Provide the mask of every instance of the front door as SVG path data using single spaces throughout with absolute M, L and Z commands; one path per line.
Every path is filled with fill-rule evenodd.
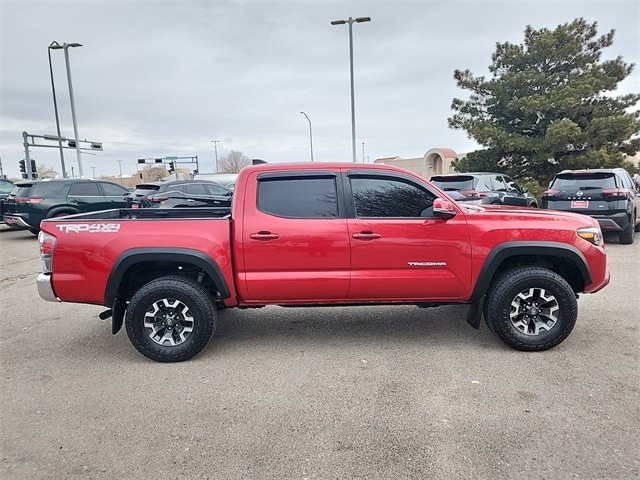
M 469 293 L 471 279 L 471 252 L 468 228 L 462 212 L 452 219 L 446 221 L 434 217 L 432 205 L 436 195 L 430 191 L 427 185 L 403 175 L 372 173 L 353 171 L 348 174 L 348 183 L 353 197 L 355 218 L 348 218 L 348 230 L 351 244 L 352 276 L 348 297 L 354 300 L 391 301 L 434 300 L 456 300 Z

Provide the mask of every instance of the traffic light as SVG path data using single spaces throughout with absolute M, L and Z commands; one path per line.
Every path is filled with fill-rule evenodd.
M 28 177 L 26 169 L 26 163 L 24 159 L 19 161 L 21 175 L 23 179 L 27 179 Z
M 173 173 L 175 170 L 175 162 L 173 161 L 170 162 L 169 172 Z
M 37 173 L 37 169 L 35 160 L 30 160 L 31 172 L 32 178 L 35 179 L 38 177 Z

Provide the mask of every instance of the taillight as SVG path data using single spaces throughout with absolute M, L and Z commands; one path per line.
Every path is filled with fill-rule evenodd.
M 555 190 L 551 189 L 550 190 L 544 191 L 542 194 L 543 197 L 554 197 L 561 192 L 559 190 Z
M 168 200 L 169 197 L 165 197 L 156 195 L 151 196 L 147 197 L 147 200 L 151 202 L 162 202 L 166 200 Z
M 479 192 L 475 190 L 461 190 L 463 191 L 459 191 L 459 193 L 467 197 L 473 198 L 477 198 L 486 197 L 487 193 L 488 192 Z
M 56 241 L 55 237 L 40 230 L 38 237 L 40 248 L 40 255 L 42 271 L 45 273 L 50 273 L 52 265 L 52 259 L 54 251 Z
M 624 190 L 616 189 L 603 189 L 602 192 L 602 196 L 606 198 L 619 198 L 623 199 L 626 198 L 626 194 Z
M 17 203 L 36 204 L 42 202 L 44 198 L 40 198 L 20 197 L 16 197 L 15 200 L 16 204 Z

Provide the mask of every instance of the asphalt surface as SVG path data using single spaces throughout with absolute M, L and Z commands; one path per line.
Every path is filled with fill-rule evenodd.
M 124 331 L 112 337 L 109 322 L 97 319 L 102 307 L 44 302 L 38 296 L 34 279 L 40 271 L 36 237 L 25 231 L 10 231 L 0 224 L 1 366 L 1 479 L 591 479 L 637 479 L 640 475 L 639 313 L 640 281 L 640 233 L 632 246 L 606 238 L 612 282 L 598 294 L 580 296 L 577 327 L 563 344 L 545 353 L 523 353 L 507 348 L 483 326 L 477 331 L 466 325 L 464 305 L 422 309 L 410 306 L 285 309 L 277 307 L 223 312 L 216 335 L 196 359 L 179 364 L 159 364 L 142 357 L 130 344 Z

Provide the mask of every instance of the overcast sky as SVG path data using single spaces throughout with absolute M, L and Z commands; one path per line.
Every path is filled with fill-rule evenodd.
M 605 59 L 620 56 L 628 63 L 637 64 L 632 76 L 620 84 L 619 93 L 640 92 L 640 4 L 639 0 L 467 1 L 206 1 L 163 2 L 107 1 L 1 1 L 1 158 L 4 175 L 19 177 L 18 161 L 24 158 L 22 131 L 37 135 L 55 135 L 56 131 L 47 49 L 51 42 L 83 44 L 69 52 L 79 138 L 103 143 L 105 151 L 81 156 L 85 176 L 135 172 L 138 158 L 198 155 L 201 173 L 215 171 L 214 139 L 220 158 L 232 150 L 271 162 L 309 161 L 310 157 L 309 125 L 301 110 L 312 120 L 314 161 L 348 161 L 352 160 L 348 25 L 330 26 L 331 20 L 370 16 L 372 22 L 353 24 L 357 158 L 368 161 L 387 156 L 418 157 L 433 147 L 447 147 L 464 154 L 479 147 L 462 131 L 447 128 L 452 98 L 467 98 L 468 92 L 458 89 L 452 76 L 455 69 L 469 69 L 476 75 L 487 75 L 496 42 L 522 43 L 525 27 L 553 29 L 578 17 L 598 23 L 599 35 L 615 29 L 614 45 L 605 51 Z M 74 137 L 63 50 L 51 51 L 62 136 Z M 35 161 L 61 172 L 58 149 L 34 147 L 30 152 Z M 65 150 L 66 171 L 78 174 L 78 161 L 74 150 Z

